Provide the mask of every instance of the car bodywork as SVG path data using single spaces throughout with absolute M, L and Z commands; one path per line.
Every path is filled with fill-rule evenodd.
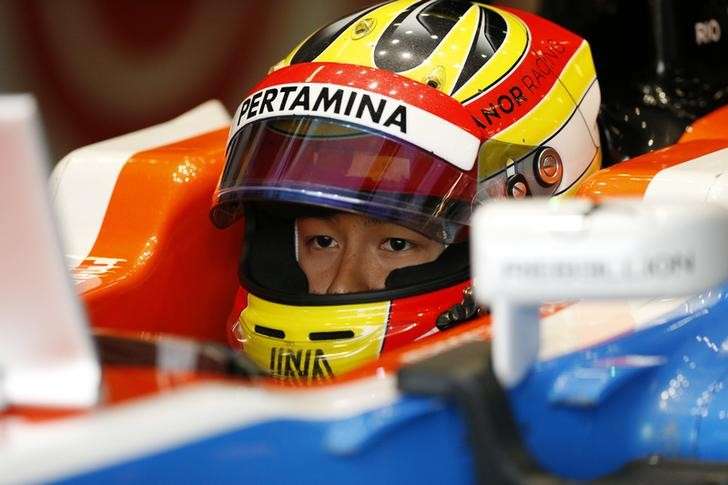
M 725 463 L 726 376 L 725 287 L 692 297 L 635 301 L 558 303 L 542 307 L 542 354 L 526 380 L 506 395 L 496 386 L 488 366 L 488 316 L 384 354 L 379 360 L 333 382 L 300 388 L 256 375 L 222 349 L 237 342 L 229 331 L 245 296 L 239 288 L 235 266 L 242 242 L 242 226 L 220 233 L 208 223 L 210 199 L 223 164 L 229 117 L 219 105 L 208 104 L 171 122 L 75 151 L 60 163 L 51 177 L 51 197 L 59 212 L 68 263 L 98 345 L 103 366 L 102 403 L 91 409 L 51 409 L 11 405 L 0 416 L 0 482 L 55 481 L 73 482 L 153 480 L 284 482 L 457 481 L 520 480 L 551 473 L 570 478 L 597 479 L 635 462 L 655 472 L 665 460 Z M 720 109 L 695 122 L 678 144 L 612 166 L 593 175 L 580 189 L 579 195 L 596 199 L 620 196 L 655 198 L 667 196 L 724 203 L 724 167 L 728 167 L 728 109 Z M 715 469 L 697 468 L 695 473 L 709 476 Z M 521 460 L 523 453 L 537 463 Z
M 92 149 L 73 154 L 57 170 L 52 181 L 58 206 L 64 190 L 73 195 L 74 164 L 79 164 L 77 176 L 94 171 L 83 164 L 109 163 L 111 152 L 127 157 L 116 170 L 104 218 L 90 252 L 76 251 L 72 273 L 97 335 L 147 342 L 154 352 L 145 365 L 130 359 L 107 359 L 104 368 L 104 404 L 92 410 L 52 411 L 15 407 L 3 413 L 3 478 L 9 481 L 68 479 L 74 482 L 165 478 L 250 480 L 314 482 L 371 479 L 414 481 L 427 478 L 466 483 L 483 476 L 489 457 L 482 454 L 483 431 L 472 411 L 473 393 L 458 394 L 450 384 L 423 390 L 410 369 L 453 355 L 464 355 L 436 372 L 447 382 L 462 369 L 487 360 L 481 349 L 463 352 L 463 347 L 484 346 L 490 335 L 484 320 L 469 323 L 398 350 L 334 383 L 297 389 L 258 378 L 237 379 L 198 371 L 189 340 L 226 342 L 225 325 L 235 306 L 237 283 L 228 262 L 236 259 L 241 234 L 214 232 L 206 228 L 207 208 L 222 160 L 225 131 L 219 130 L 191 137 L 182 129 L 181 140 L 154 150 L 147 146 L 119 148 L 139 134 Z M 697 297 L 620 302 L 583 302 L 542 308 L 542 354 L 527 381 L 509 393 L 510 413 L 500 408 L 496 423 L 512 412 L 523 445 L 544 469 L 567 477 L 594 478 L 658 454 L 662 459 L 724 461 L 724 392 L 725 290 L 718 288 Z M 694 168 L 707 156 L 720 163 L 728 142 L 718 139 L 728 111 L 718 111 L 698 123 L 683 143 L 604 169 L 583 186 L 582 195 L 605 197 L 623 194 L 650 196 L 672 168 L 705 174 Z M 715 175 L 707 193 L 689 192 L 696 198 L 721 198 Z M 480 371 L 459 375 L 478 389 L 485 378 Z M 201 278 L 183 277 L 202 267 L 212 271 Z M 80 249 L 79 236 L 71 229 L 64 237 Z M 226 121 L 218 118 L 197 128 L 202 131 Z M 435 452 L 438 460 L 423 460 L 422 455 Z

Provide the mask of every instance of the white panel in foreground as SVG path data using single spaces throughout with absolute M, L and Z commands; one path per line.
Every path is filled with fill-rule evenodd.
M 530 304 L 587 298 L 603 299 L 668 297 L 690 295 L 728 280 L 728 211 L 715 205 L 690 203 L 650 203 L 637 200 L 612 200 L 599 205 L 587 200 L 561 200 L 498 201 L 485 206 L 477 211 L 473 219 L 472 239 L 475 292 L 482 300 L 493 301 L 499 299 Z
M 100 371 L 81 307 L 72 287 L 64 265 L 47 192 L 47 167 L 35 100 L 29 96 L 0 96 L 0 148 L 2 155 L 0 163 L 0 296 L 0 400 L 7 404 L 47 406 L 83 406 L 95 404 L 98 395 Z
M 636 200 L 612 200 L 599 205 L 587 200 L 545 200 L 497 201 L 478 209 L 473 219 L 471 242 L 474 294 L 478 302 L 491 306 L 493 317 L 493 354 L 495 374 L 506 387 L 514 387 L 524 378 L 539 353 L 539 305 L 545 302 L 590 299 L 661 298 L 691 295 L 728 281 L 728 211 L 715 205 L 690 203 L 649 203 Z

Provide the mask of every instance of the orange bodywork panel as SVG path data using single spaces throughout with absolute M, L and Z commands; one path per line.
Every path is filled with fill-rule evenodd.
M 82 281 L 79 287 L 93 327 L 152 333 L 174 334 L 199 340 L 227 342 L 226 321 L 238 288 L 237 265 L 242 243 L 242 223 L 224 231 L 215 229 L 208 217 L 213 193 L 223 167 L 227 130 L 219 130 L 179 142 L 135 154 L 124 166 L 118 178 L 98 237 L 88 259 L 73 271 Z M 95 258 L 112 258 L 115 262 L 113 268 L 93 278 L 83 278 Z
M 676 145 L 645 154 L 601 170 L 587 179 L 581 186 L 576 195 L 597 199 L 612 197 L 642 197 L 654 176 L 662 170 L 716 151 L 728 147 L 728 106 L 716 110 L 697 120 L 689 127 Z
M 709 114 L 699 119 L 686 129 L 686 131 L 679 141 L 680 143 L 697 140 L 724 140 L 728 139 L 728 105 L 712 112 Z
M 598 172 L 587 179 L 581 186 L 576 195 L 598 199 L 616 197 L 643 197 L 648 185 L 655 175 L 662 170 L 713 152 L 728 147 L 728 139 L 719 139 L 707 140 L 703 139 L 684 142 L 619 163 Z

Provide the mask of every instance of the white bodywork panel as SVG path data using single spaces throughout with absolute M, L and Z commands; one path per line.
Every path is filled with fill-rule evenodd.
M 660 171 L 650 182 L 645 193 L 645 200 L 671 202 L 678 201 L 711 202 L 728 208 L 728 148 L 710 153 L 697 158 Z

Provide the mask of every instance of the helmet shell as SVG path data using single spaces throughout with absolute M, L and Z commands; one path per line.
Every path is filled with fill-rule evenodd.
M 252 105 L 254 95 L 288 82 L 348 86 L 414 106 L 448 121 L 479 140 L 472 152 L 472 163 L 456 168 L 474 181 L 470 204 L 495 197 L 560 196 L 571 194 L 588 175 L 600 168 L 601 156 L 596 120 L 600 102 L 599 88 L 588 42 L 551 22 L 525 12 L 473 2 L 445 0 L 399 0 L 371 7 L 334 22 L 308 37 L 277 65 L 243 102 L 235 118 Z M 361 301 L 322 303 L 268 298 L 254 287 L 247 288 L 254 293 L 239 319 L 238 336 L 247 352 L 278 377 L 310 380 L 343 373 L 387 350 L 396 348 L 456 323 L 452 315 L 474 316 L 467 272 L 460 272 L 457 280 L 433 286 L 420 285 L 415 292 L 377 292 L 377 301 L 367 297 Z M 235 191 L 221 186 L 215 196 L 216 209 L 235 202 Z M 231 141 L 244 123 L 238 121 L 231 131 Z M 226 225 L 236 217 L 235 211 L 228 214 Z M 433 129 L 432 140 L 443 136 Z M 322 332 L 332 338 L 318 341 Z M 407 89 L 392 89 L 409 83 Z M 429 146 L 422 149 L 436 154 Z

